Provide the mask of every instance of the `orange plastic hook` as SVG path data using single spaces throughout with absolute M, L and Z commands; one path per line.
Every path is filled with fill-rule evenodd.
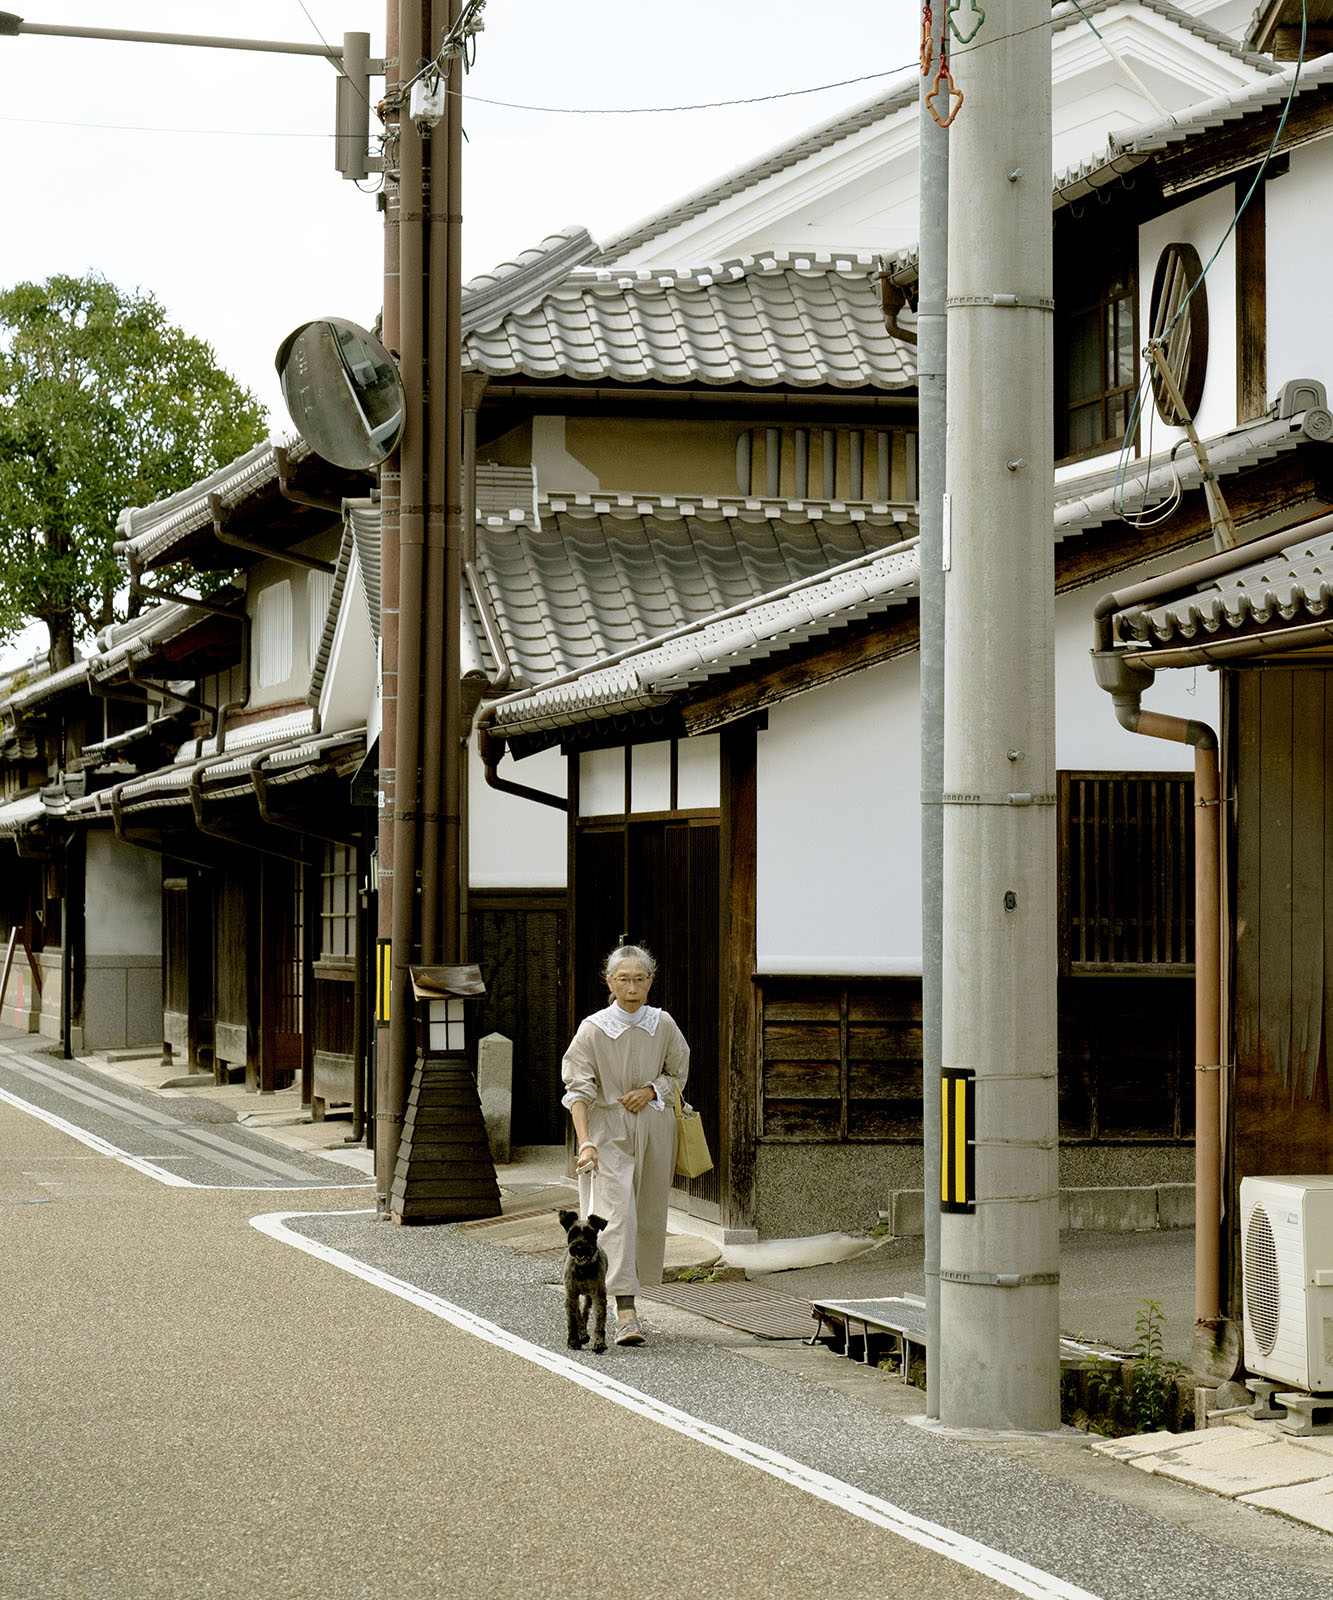
M 937 124 L 943 128 L 949 127 L 956 117 L 964 102 L 963 92 L 956 87 L 946 61 L 942 59 L 931 89 L 925 98 L 926 105 Z M 940 93 L 942 84 L 946 86 L 945 91 L 946 99 L 951 108 L 947 117 L 941 117 L 934 103 Z
M 921 74 L 924 78 L 929 75 L 933 57 L 933 18 L 931 4 L 925 3 L 922 9 L 922 28 L 920 54 Z

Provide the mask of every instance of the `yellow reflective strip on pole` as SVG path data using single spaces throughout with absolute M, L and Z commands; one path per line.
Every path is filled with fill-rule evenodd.
M 391 940 L 380 940 L 377 944 L 377 985 L 376 1008 L 377 1022 L 382 1025 L 388 1024 L 390 1020 L 392 977 Z
M 954 1083 L 955 1106 L 954 1111 L 954 1193 L 952 1198 L 956 1204 L 968 1204 L 971 1200 L 967 1184 L 967 1141 L 968 1129 L 967 1106 L 968 1079 L 959 1076 Z
M 950 1151 L 950 1079 L 942 1076 L 940 1081 L 941 1099 L 941 1128 L 940 1199 L 942 1203 L 947 1205 L 950 1199 L 951 1172 Z

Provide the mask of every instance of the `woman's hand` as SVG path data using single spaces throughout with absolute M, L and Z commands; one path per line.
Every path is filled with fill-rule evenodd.
M 596 1145 L 590 1141 L 585 1141 L 580 1144 L 576 1159 L 576 1171 L 596 1175 L 599 1171 L 598 1154 Z
M 618 1101 L 630 1112 L 637 1115 L 641 1111 L 654 1102 L 656 1095 L 651 1085 L 634 1089 L 618 1097 Z

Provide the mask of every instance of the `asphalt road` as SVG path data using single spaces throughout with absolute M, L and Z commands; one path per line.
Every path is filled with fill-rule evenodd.
M 303 1187 L 272 1172 L 268 1189 L 184 1186 L 177 1141 L 162 1147 L 173 1185 L 153 1179 L 151 1141 L 134 1151 L 144 1169 L 115 1158 L 115 1131 L 147 1120 L 64 1096 L 58 1112 L 106 1141 L 95 1149 L 0 1099 L 0 1329 L 0 1600 L 313 1597 L 568 1596 L 606 1587 L 644 1597 L 808 1595 L 815 1588 L 871 1596 L 1071 1596 L 1323 1600 L 1333 1591 L 1333 1542 L 1262 1513 L 1141 1475 L 1068 1442 L 963 1440 L 927 1434 L 894 1412 L 901 1386 L 880 1375 L 857 1375 L 863 1387 L 824 1383 L 816 1366 L 849 1367 L 825 1352 L 766 1346 L 656 1305 L 649 1346 L 570 1358 L 562 1346 L 557 1263 L 502 1250 L 453 1228 L 397 1229 L 365 1213 L 365 1192 Z M 324 1164 L 301 1158 L 304 1184 Z
M 3 1235 L 4 1408 L 0 1408 L 0 1595 L 13 1600 L 77 1597 L 382 1597 L 585 1594 L 603 1586 L 639 1596 L 809 1594 L 813 1575 L 843 1592 L 956 1595 L 960 1566 L 476 1338 L 256 1230 L 249 1219 L 270 1207 L 252 1191 L 169 1188 L 0 1103 L 0 1229 Z M 1012 1592 L 972 1571 L 966 1593 L 991 1597 Z M 320 1191 L 305 1192 L 301 1209 L 319 1209 Z

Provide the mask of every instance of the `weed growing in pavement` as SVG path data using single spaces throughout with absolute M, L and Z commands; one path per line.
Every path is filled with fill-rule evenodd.
M 1098 1360 L 1086 1371 L 1089 1394 L 1098 1400 L 1109 1418 L 1124 1422 L 1132 1433 L 1155 1431 L 1167 1421 L 1173 1405 L 1178 1377 L 1188 1370 L 1182 1363 L 1165 1358 L 1161 1305 L 1146 1297 L 1141 1303 L 1135 1325 L 1136 1335 L 1128 1363 Z M 1127 1382 L 1124 1369 L 1129 1368 Z

